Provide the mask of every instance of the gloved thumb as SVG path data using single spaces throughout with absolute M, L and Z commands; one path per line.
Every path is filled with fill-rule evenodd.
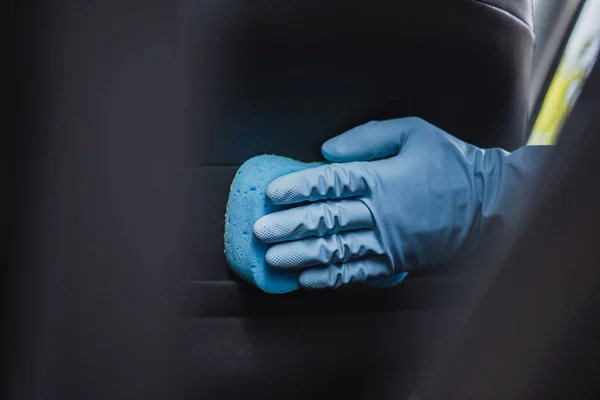
M 328 161 L 339 163 L 343 162 L 368 161 L 385 158 L 397 155 L 408 136 L 414 132 L 416 127 L 415 123 L 417 119 L 411 117 L 381 121 L 374 121 L 358 126 L 330 139 L 323 144 L 321 150 L 323 155 Z

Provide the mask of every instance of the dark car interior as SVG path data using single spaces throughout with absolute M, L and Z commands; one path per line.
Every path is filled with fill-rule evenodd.
M 597 65 L 565 128 L 575 132 L 563 141 L 541 184 L 544 188 L 517 238 L 495 238 L 470 257 L 414 273 L 398 286 L 384 289 L 356 286 L 321 292 L 301 291 L 279 296 L 266 294 L 240 280 L 228 269 L 223 252 L 223 222 L 229 187 L 236 169 L 254 154 L 275 153 L 305 161 L 321 160 L 320 144 L 328 138 L 366 121 L 416 115 L 477 146 L 514 150 L 526 143 L 531 125 L 582 2 L 514 0 L 345 1 L 337 0 L 183 0 L 155 6 L 96 2 L 41 2 L 34 11 L 20 11 L 15 29 L 21 41 L 15 53 L 22 96 L 14 117 L 27 135 L 14 136 L 7 182 L 6 225 L 10 233 L 6 280 L 11 328 L 7 333 L 10 397 L 15 399 L 186 398 L 386 399 L 467 398 L 562 398 L 569 393 L 590 399 L 599 387 L 589 365 L 598 354 L 595 314 L 598 310 L 598 253 L 593 251 L 600 190 L 593 150 L 598 148 L 600 73 Z

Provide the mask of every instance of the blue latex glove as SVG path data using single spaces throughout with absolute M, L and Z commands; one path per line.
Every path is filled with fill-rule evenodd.
M 540 157 L 548 153 L 548 146 L 524 147 L 512 153 L 499 149 L 481 149 L 463 142 L 421 119 L 412 117 L 369 123 L 352 129 L 325 142 L 322 147 L 323 157 L 334 163 L 282 176 L 270 183 L 265 194 L 273 204 L 299 205 L 261 217 L 254 225 L 254 235 L 260 240 L 273 244 L 266 253 L 266 262 L 274 268 L 305 268 L 299 278 L 300 285 L 306 288 L 337 287 L 346 283 L 372 281 L 376 278 L 396 276 L 402 272 L 439 263 L 470 253 L 492 223 L 514 224 L 536 169 L 541 167 Z

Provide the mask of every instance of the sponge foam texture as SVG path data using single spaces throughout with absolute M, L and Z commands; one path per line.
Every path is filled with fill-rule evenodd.
M 302 269 L 286 269 L 282 270 L 274 269 L 265 263 L 265 255 L 269 245 L 257 240 L 253 234 L 254 223 L 262 216 L 291 207 L 273 205 L 266 199 L 265 192 L 268 185 L 275 179 L 286 174 L 326 164 L 322 162 L 305 163 L 281 156 L 271 155 L 260 155 L 247 160 L 237 171 L 231 186 L 227 206 L 225 220 L 225 253 L 227 261 L 233 272 L 249 283 L 268 293 L 284 293 L 293 291 L 299 288 L 298 278 Z M 392 286 L 400 282 L 406 274 L 405 273 L 387 278 L 381 278 L 369 284 L 380 287 Z
M 237 171 L 230 189 L 225 220 L 225 253 L 228 264 L 236 274 L 248 282 L 269 293 L 285 293 L 298 289 L 298 277 L 302 270 L 276 270 L 265 263 L 265 255 L 269 245 L 261 242 L 253 236 L 253 225 L 260 217 L 283 209 L 287 207 L 273 205 L 266 199 L 265 192 L 268 185 L 275 179 L 286 174 L 325 164 L 323 163 L 305 163 L 288 158 L 274 155 L 260 155 L 247 160 Z

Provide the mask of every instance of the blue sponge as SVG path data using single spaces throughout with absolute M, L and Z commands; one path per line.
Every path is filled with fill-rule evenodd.
M 305 163 L 281 156 L 271 155 L 260 155 L 247 160 L 237 171 L 231 186 L 226 210 L 225 227 L 225 253 L 228 264 L 235 273 L 243 279 L 268 293 L 284 293 L 293 291 L 299 288 L 298 278 L 302 270 L 276 270 L 265 263 L 265 255 L 269 245 L 261 242 L 254 237 L 253 232 L 254 223 L 262 216 L 291 207 L 273 205 L 266 199 L 265 192 L 268 185 L 275 179 L 286 174 L 323 165 L 323 162 Z M 377 279 L 371 283 L 375 286 L 382 287 L 395 285 L 401 281 L 406 274 L 402 273 L 392 277 Z
M 269 293 L 285 293 L 298 289 L 298 276 L 302 270 L 276 270 L 267 265 L 265 261 L 265 253 L 269 246 L 256 239 L 253 234 L 254 223 L 261 217 L 267 214 L 284 209 L 286 207 L 273 205 L 266 199 L 265 192 L 270 182 L 277 178 L 286 174 L 321 165 L 325 163 L 305 163 L 284 157 L 272 155 L 260 155 L 247 160 L 237 171 L 231 186 L 227 206 L 225 224 L 225 254 L 229 265 L 236 274 L 248 282 Z

